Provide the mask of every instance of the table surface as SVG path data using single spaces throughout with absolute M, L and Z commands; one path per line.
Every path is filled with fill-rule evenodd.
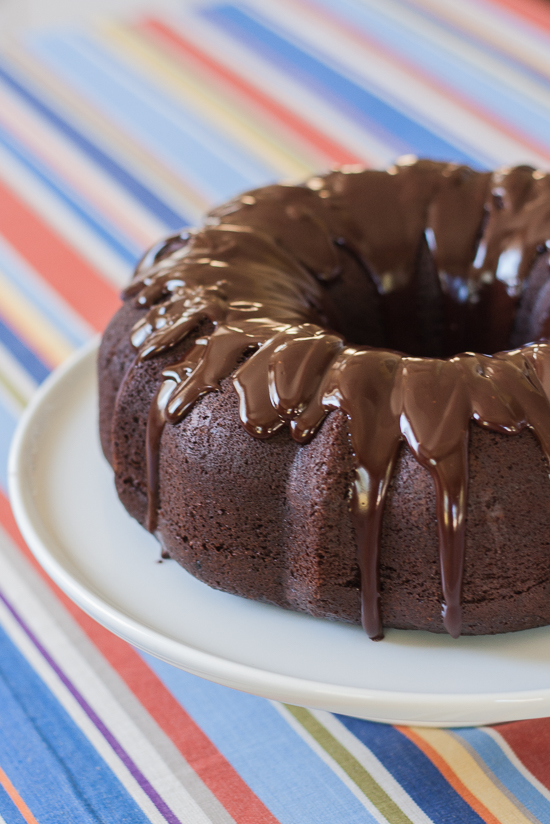
M 96 2 L 83 13 L 73 2 L 42 3 L 0 0 L 0 822 L 181 822 L 185 824 L 351 824 L 362 822 L 550 822 L 550 719 L 538 719 L 490 727 L 448 730 L 394 727 L 278 704 L 203 681 L 135 650 L 80 612 L 36 565 L 18 533 L 7 501 L 6 463 L 10 439 L 23 408 L 47 374 L 103 327 L 119 303 L 118 294 L 143 250 L 164 233 L 199 222 L 206 208 L 239 192 L 280 178 L 298 180 L 317 170 L 351 162 L 383 167 L 407 153 L 469 163 L 478 169 L 521 163 L 550 166 L 550 5 L 540 0 L 233 0 L 182 4 L 172 0 Z

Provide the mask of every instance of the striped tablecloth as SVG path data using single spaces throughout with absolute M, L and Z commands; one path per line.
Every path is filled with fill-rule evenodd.
M 151 15 L 123 21 L 107 20 L 92 30 L 58 29 L 33 33 L 0 55 L 0 714 L 0 822 L 30 822 L 168 822 L 172 824 L 300 824 L 518 822 L 550 822 L 550 720 L 527 721 L 487 728 L 453 730 L 399 728 L 284 706 L 200 680 L 134 650 L 81 613 L 40 571 L 20 538 L 6 498 L 6 457 L 17 418 L 39 383 L 76 348 L 101 329 L 118 305 L 118 296 L 142 250 L 168 231 L 198 222 L 206 208 L 238 192 L 279 178 L 296 179 L 336 164 L 360 162 L 380 167 L 407 153 L 469 163 L 478 168 L 521 162 L 550 166 L 550 5 L 540 0 L 232 0 L 199 4 L 170 20 Z

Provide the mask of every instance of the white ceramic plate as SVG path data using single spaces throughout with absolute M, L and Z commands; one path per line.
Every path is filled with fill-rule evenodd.
M 107 628 L 138 647 L 178 667 L 219 683 L 276 700 L 392 723 L 450 726 L 491 723 L 550 715 L 550 628 L 490 637 L 452 639 L 427 633 L 389 630 L 383 643 L 372 643 L 358 627 L 324 621 L 211 590 L 171 561 L 160 563 L 158 542 L 129 517 L 116 497 L 111 470 L 101 453 L 97 434 L 95 344 L 82 351 L 47 380 L 24 415 L 14 440 L 10 461 L 10 491 L 15 517 L 33 553 L 52 578 L 76 603 Z

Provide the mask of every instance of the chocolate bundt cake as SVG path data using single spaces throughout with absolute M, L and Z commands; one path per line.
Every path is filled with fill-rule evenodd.
M 384 626 L 470 634 L 498 633 L 550 624 L 550 344 L 544 341 L 550 333 L 550 176 L 525 166 L 490 173 L 475 172 L 464 166 L 404 158 L 385 172 L 345 167 L 298 185 L 273 185 L 246 193 L 209 214 L 203 228 L 171 237 L 147 252 L 125 294 L 125 302 L 104 335 L 99 357 L 101 438 L 104 451 L 114 470 L 118 493 L 128 512 L 158 536 L 164 552 L 209 586 L 318 616 L 362 623 L 370 638 L 381 639 Z

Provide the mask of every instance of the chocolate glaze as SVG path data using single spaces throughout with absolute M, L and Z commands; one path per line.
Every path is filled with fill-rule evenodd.
M 523 346 L 530 337 L 542 339 L 550 329 L 547 312 L 535 323 L 516 311 L 534 263 L 545 254 L 550 218 L 550 177 L 528 167 L 478 174 L 466 167 L 405 158 L 385 172 L 346 168 L 313 178 L 301 186 L 271 186 L 247 193 L 210 213 L 203 229 L 172 237 L 146 254 L 126 294 L 148 310 L 131 333 L 139 362 L 171 349 L 206 319 L 214 325 L 213 333 L 197 339 L 183 358 L 162 371 L 163 379 L 151 407 L 147 427 L 149 504 L 148 528 L 157 530 L 158 492 L 158 451 L 164 425 L 178 423 L 202 394 L 219 389 L 221 379 L 231 376 L 240 401 L 240 419 L 247 433 L 265 439 L 286 424 L 297 443 L 309 442 L 331 409 L 340 409 L 347 414 L 356 470 L 351 499 L 361 577 L 363 626 L 371 639 L 383 638 L 378 574 L 380 533 L 385 499 L 402 440 L 433 479 L 436 495 L 444 627 L 455 638 L 460 634 L 468 473 L 468 433 L 470 420 L 498 432 L 512 434 L 530 426 L 550 461 L 550 345 L 543 341 Z M 347 340 L 336 286 L 352 264 L 360 274 L 366 297 L 361 341 Z M 537 295 L 548 283 L 539 266 Z M 520 348 L 503 352 L 514 338 Z

